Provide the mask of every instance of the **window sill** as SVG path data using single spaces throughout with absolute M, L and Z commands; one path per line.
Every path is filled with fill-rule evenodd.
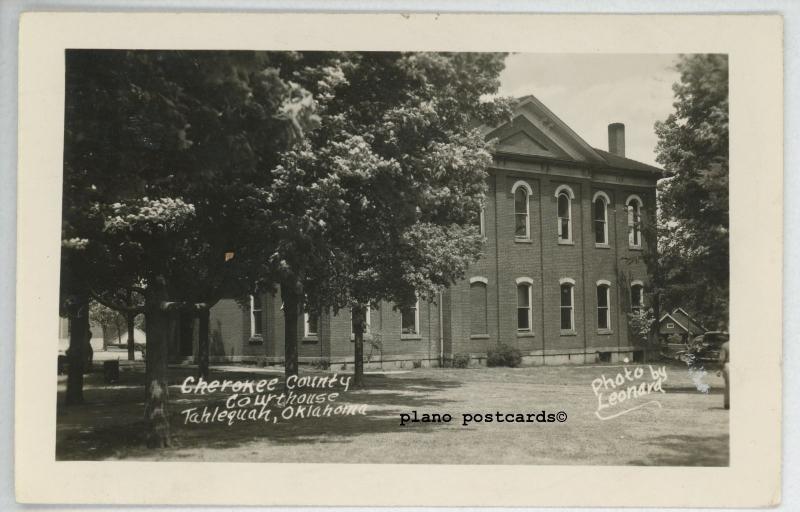
M 597 329 L 597 334 L 600 335 L 609 335 L 613 334 L 613 330 L 609 329 Z
M 401 339 L 404 340 L 422 340 L 421 335 L 417 334 L 401 334 Z
M 517 338 L 524 338 L 531 337 L 535 337 L 535 333 L 531 332 L 517 332 Z
M 643 250 L 642 246 L 632 246 L 630 245 L 628 246 L 629 250 L 636 251 L 641 251 Z
M 263 341 L 263 337 L 259 336 L 254 336 L 249 338 L 248 343 L 250 345 L 262 345 L 264 340 Z
M 307 336 L 304 336 L 301 341 L 305 343 L 311 344 L 316 343 L 319 341 L 318 335 L 311 335 Z
M 609 249 L 611 248 L 609 244 L 601 243 L 595 243 L 595 248 L 602 249 Z
M 515 238 L 514 241 L 516 243 L 521 243 L 530 244 L 532 243 L 532 239 L 528 238 Z
M 488 339 L 491 337 L 487 334 L 472 334 L 471 336 L 470 334 L 470 339 Z
M 562 329 L 561 331 L 560 329 L 560 336 L 577 336 L 577 332 L 574 330 L 566 330 Z
M 373 338 L 371 334 L 365 333 L 363 335 L 363 340 L 365 341 L 372 340 Z M 350 340 L 352 342 L 356 341 L 355 340 L 355 336 L 352 334 L 351 333 Z
M 558 241 L 558 245 L 562 245 L 573 246 L 575 245 L 574 241 L 570 240 L 565 240 L 559 239 Z

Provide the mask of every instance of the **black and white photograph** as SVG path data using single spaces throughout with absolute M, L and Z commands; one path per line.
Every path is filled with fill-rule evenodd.
M 632 506 L 762 506 L 779 503 L 781 424 L 781 175 L 780 17 L 563 17 L 463 15 L 172 15 L 35 13 L 21 25 L 19 229 L 16 375 L 17 497 L 21 502 L 201 505 Z
M 618 55 L 441 52 L 161 51 L 80 49 L 66 51 L 63 206 L 56 460 L 161 460 L 441 464 L 536 464 L 728 466 L 730 341 L 728 330 L 728 57 L 720 54 Z

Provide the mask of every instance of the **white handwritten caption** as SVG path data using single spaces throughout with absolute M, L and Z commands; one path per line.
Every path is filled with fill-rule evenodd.
M 230 393 L 222 406 L 192 407 L 181 411 L 185 424 L 225 423 L 230 426 L 237 422 L 248 421 L 258 421 L 275 424 L 282 420 L 361 415 L 365 415 L 367 411 L 367 404 L 336 404 L 342 393 L 349 391 L 351 376 L 334 374 L 327 376 L 291 376 L 287 378 L 285 388 L 279 389 L 279 378 L 252 380 L 218 380 L 206 381 L 201 378 L 187 377 L 180 386 L 182 394 L 205 395 L 216 393 Z
M 647 371 L 640 365 L 632 370 L 627 367 L 612 377 L 601 376 L 593 380 L 591 384 L 594 393 L 598 401 L 598 405 L 595 414 L 600 420 L 609 420 L 646 406 L 651 405 L 662 408 L 660 401 L 652 400 L 638 404 L 623 410 L 619 410 L 623 403 L 630 404 L 655 392 L 665 393 L 662 385 L 668 378 L 666 366 L 654 367 L 648 364 Z M 605 414 L 600 413 L 605 410 Z

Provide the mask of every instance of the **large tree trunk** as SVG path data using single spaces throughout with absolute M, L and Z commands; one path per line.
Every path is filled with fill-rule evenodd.
M 353 383 L 354 387 L 363 387 L 363 375 L 364 371 L 363 362 L 363 336 L 365 328 L 365 322 L 366 310 L 364 306 L 358 305 L 352 309 L 354 338 L 354 374 Z
M 129 311 L 125 313 L 126 325 L 128 336 L 127 348 L 128 352 L 128 360 L 132 361 L 135 360 L 135 346 L 134 325 L 136 314 Z M 127 306 L 129 307 L 133 306 L 132 297 L 133 293 L 129 288 L 127 291 Z
M 101 327 L 102 341 L 102 350 L 105 351 L 107 346 L 106 339 L 111 336 L 110 332 L 111 330 L 109 325 L 105 324 L 100 326 Z
M 80 292 L 69 298 L 68 313 L 70 330 L 69 337 L 70 341 L 67 354 L 68 370 L 66 397 L 66 405 L 83 404 L 83 386 L 85 365 L 88 352 L 85 348 L 89 342 L 91 334 L 88 315 L 89 311 L 89 304 L 88 293 Z
M 146 431 L 147 445 L 152 448 L 166 447 L 170 445 L 170 434 L 168 412 L 168 388 L 167 373 L 168 345 L 172 329 L 169 312 L 164 309 L 163 304 L 168 301 L 168 294 L 165 279 L 160 276 L 148 285 L 145 297 L 145 311 L 147 326 L 146 374 L 145 389 L 145 416 L 147 423 Z
M 209 336 L 210 312 L 209 308 L 203 308 L 199 311 L 198 350 L 199 376 L 206 380 L 209 380 L 210 341 Z
M 298 328 L 300 301 L 301 294 L 299 289 L 299 285 L 295 282 L 286 282 L 281 285 L 281 294 L 283 301 L 284 314 L 285 360 L 285 377 L 298 374 L 299 357 L 298 350 Z
M 128 360 L 132 361 L 135 360 L 135 330 L 134 323 L 136 314 L 132 313 L 126 313 L 126 324 L 128 336 L 127 344 Z

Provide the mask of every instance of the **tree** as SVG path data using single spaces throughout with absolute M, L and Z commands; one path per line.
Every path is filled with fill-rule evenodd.
M 640 219 L 638 226 L 643 242 L 643 249 L 639 254 L 620 258 L 627 265 L 634 265 L 643 264 L 647 270 L 649 279 L 647 286 L 650 308 L 646 309 L 642 308 L 636 313 L 628 314 L 628 322 L 629 334 L 638 342 L 646 344 L 645 348 L 646 356 L 652 347 L 648 343 L 656 343 L 659 338 L 659 324 L 655 319 L 661 318 L 662 299 L 668 288 L 665 278 L 664 266 L 659 248 L 659 236 L 661 232 L 657 211 L 653 216 L 643 215 Z M 619 286 L 624 289 L 628 288 L 632 280 L 630 273 L 626 272 L 626 268 L 620 268 L 618 272 Z M 645 293 L 643 288 L 641 293 Z
M 81 266 L 80 258 L 76 258 L 67 251 L 62 250 L 62 258 L 60 315 L 68 317 L 69 321 L 69 346 L 67 352 L 68 369 L 66 394 L 65 401 L 66 405 L 77 405 L 84 403 L 83 390 L 83 382 L 86 360 L 87 348 L 91 334 L 89 326 L 89 292 L 81 279 L 75 279 L 75 270 Z M 67 246 L 75 241 L 65 241 L 61 247 Z
M 115 312 L 115 322 L 117 326 L 118 342 L 122 330 L 118 322 L 123 322 L 128 335 L 127 343 L 128 360 L 135 361 L 135 329 L 137 317 L 144 313 L 144 299 L 143 295 L 144 288 L 141 283 L 135 283 L 119 289 L 112 289 L 107 286 L 101 290 L 92 290 L 92 297 L 97 304 L 110 311 Z
M 272 178 L 268 170 L 276 164 L 279 152 L 302 138 L 303 131 L 315 123 L 314 106 L 308 93 L 283 77 L 281 69 L 295 58 L 292 53 L 222 52 L 71 51 L 67 53 L 62 292 L 77 304 L 91 293 L 99 298 L 119 290 L 131 290 L 131 283 L 141 283 L 148 337 L 145 406 L 150 446 L 169 445 L 167 369 L 167 344 L 176 331 L 176 315 L 181 311 L 206 311 L 225 288 L 236 290 L 251 277 L 252 258 L 271 242 L 261 234 L 255 237 L 247 218 L 259 214 L 251 210 L 253 200 Z
M 486 189 L 486 168 L 491 161 L 489 145 L 475 128 L 483 122 L 495 123 L 510 112 L 507 102 L 487 103 L 480 99 L 496 92 L 504 58 L 503 54 L 366 52 L 333 54 L 302 54 L 308 64 L 292 76 L 315 96 L 321 121 L 319 128 L 309 133 L 307 139 L 284 154 L 268 192 L 264 194 L 267 230 L 280 242 L 269 258 L 279 275 L 285 315 L 285 374 L 297 373 L 297 338 L 299 317 L 303 308 L 312 313 L 351 308 L 355 338 L 355 380 L 360 384 L 363 371 L 363 337 L 366 308 L 385 300 L 401 305 L 413 304 L 420 297 L 432 301 L 442 289 L 462 277 L 469 263 L 478 258 L 483 241 L 475 222 L 482 206 Z
M 124 322 L 119 313 L 93 300 L 90 305 L 89 317 L 90 322 L 100 326 L 103 332 L 103 346 L 106 347 L 106 339 L 112 336 L 116 336 L 119 344 L 120 341 L 122 326 Z
M 726 55 L 689 55 L 679 57 L 677 68 L 680 73 L 680 81 L 672 86 L 675 95 L 674 110 L 665 121 L 656 123 L 655 129 L 658 137 L 657 160 L 671 177 L 661 182 L 658 189 L 660 208 L 659 233 L 659 263 L 663 272 L 665 304 L 684 307 L 694 313 L 699 320 L 707 325 L 727 325 L 729 288 L 729 225 L 728 180 L 729 156 L 728 79 L 728 59 Z

